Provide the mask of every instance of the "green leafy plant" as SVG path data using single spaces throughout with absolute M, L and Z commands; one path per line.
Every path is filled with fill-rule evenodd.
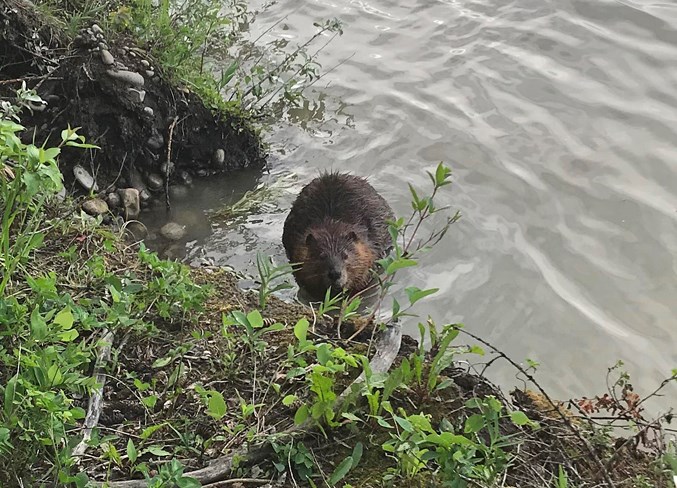
M 260 282 L 259 291 L 259 307 L 264 309 L 270 295 L 281 290 L 292 288 L 292 285 L 286 280 L 273 285 L 275 281 L 289 277 L 293 271 L 292 265 L 286 264 L 275 266 L 273 259 L 269 256 L 265 256 L 259 252 L 256 259 Z

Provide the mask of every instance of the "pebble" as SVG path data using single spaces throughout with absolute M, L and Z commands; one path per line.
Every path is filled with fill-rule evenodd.
M 98 186 L 95 180 L 85 168 L 80 165 L 76 165 L 73 169 L 73 173 L 75 177 L 79 184 L 83 186 L 87 191 L 93 190 L 94 191 L 98 191 Z
M 217 167 L 222 168 L 224 164 L 225 160 L 225 152 L 223 149 L 219 148 L 214 152 L 212 160 Z
M 169 222 L 163 226 L 160 230 L 160 234 L 165 238 L 169 240 L 178 240 L 182 238 L 186 235 L 186 227 L 174 222 Z
M 103 35 L 103 31 L 99 25 L 95 23 L 91 27 L 91 32 L 95 34 L 99 34 Z M 89 30 L 88 31 L 89 33 Z
M 146 145 L 152 149 L 157 149 L 155 150 L 162 148 L 164 144 L 164 139 L 162 135 L 158 133 L 156 133 L 147 140 Z
M 123 189 L 119 189 L 118 193 L 121 199 L 125 214 L 126 219 L 133 219 L 137 218 L 140 212 L 140 194 L 138 190 L 134 188 L 127 188 Z
M 154 112 L 152 108 L 148 106 L 147 106 L 143 108 L 144 113 L 145 113 L 151 117 L 154 115 Z
M 162 173 L 166 176 L 170 174 L 174 171 L 174 163 L 170 161 L 168 162 L 166 161 L 161 164 L 160 169 Z
M 155 72 L 152 70 L 147 70 L 145 71 L 146 77 L 151 78 L 155 75 Z
M 101 215 L 107 213 L 109 210 L 108 204 L 103 200 L 99 198 L 93 198 L 95 199 L 88 200 L 83 203 L 82 208 L 86 213 L 90 215 L 95 216 Z
M 106 49 L 102 49 L 100 53 L 101 59 L 104 65 L 113 65 L 115 61 L 114 62 L 114 58 L 110 52 Z
M 191 185 L 193 181 L 193 179 L 191 175 L 188 171 L 184 170 L 183 170 L 178 174 L 179 179 L 183 184 L 187 185 Z
M 99 42 L 98 46 L 100 50 L 108 50 L 108 45 L 104 42 Z
M 114 71 L 115 70 L 110 70 L 106 73 L 113 78 L 123 82 L 131 86 L 143 87 L 145 82 L 143 76 L 138 73 L 124 70 Z
M 164 179 L 159 175 L 155 173 L 152 173 L 148 174 L 146 179 L 148 183 L 149 188 L 153 190 L 157 190 L 163 187 L 164 183 Z
M 150 64 L 147 60 L 143 59 L 140 61 L 144 68 L 148 69 L 150 68 Z
M 151 195 L 148 189 L 144 188 L 140 193 L 140 198 L 142 202 L 147 202 L 151 199 Z
M 202 168 L 197 170 L 196 173 L 198 177 L 204 177 L 208 175 L 208 171 L 207 170 Z
M 121 199 L 120 195 L 114 192 L 112 192 L 108 194 L 106 199 L 109 207 L 112 208 L 117 208 L 119 207 L 121 203 Z
M 61 202 L 62 202 L 65 200 L 66 194 L 66 188 L 62 186 L 62 187 L 56 195 L 57 200 Z
M 128 88 L 128 93 L 130 96 L 131 101 L 135 103 L 141 103 L 144 101 L 146 93 L 145 90 L 138 90 L 134 88 Z

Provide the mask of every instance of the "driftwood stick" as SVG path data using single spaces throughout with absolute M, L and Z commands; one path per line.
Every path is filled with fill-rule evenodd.
M 84 430 L 83 437 L 79 444 L 73 449 L 73 456 L 78 457 L 82 456 L 87 448 L 87 443 L 91 438 L 92 430 L 98 423 L 103 406 L 103 399 L 102 395 L 106 380 L 106 376 L 103 371 L 104 367 L 110 360 L 110 353 L 114 338 L 113 332 L 105 328 L 105 333 L 99 344 L 99 349 L 95 365 L 94 372 L 96 381 L 100 386 L 94 389 L 89 399 L 88 408 L 84 423 Z

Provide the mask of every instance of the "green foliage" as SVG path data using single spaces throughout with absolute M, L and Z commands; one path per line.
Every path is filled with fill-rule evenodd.
M 312 477 L 315 473 L 315 462 L 312 454 L 302 442 L 295 443 L 291 442 L 284 444 L 280 444 L 272 440 L 271 445 L 278 458 L 272 462 L 279 473 L 283 473 L 289 468 L 295 471 L 302 481 L 306 481 L 312 483 Z
M 292 265 L 286 264 L 275 266 L 273 259 L 269 256 L 266 257 L 259 252 L 256 259 L 260 282 L 259 293 L 259 308 L 264 309 L 270 295 L 281 290 L 292 288 L 292 286 L 286 279 L 293 271 Z M 272 283 L 281 279 L 285 279 L 275 284 Z

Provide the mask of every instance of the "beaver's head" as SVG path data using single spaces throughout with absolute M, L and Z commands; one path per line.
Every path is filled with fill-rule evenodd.
M 350 292 L 357 292 L 366 287 L 370 280 L 370 270 L 374 263 L 375 256 L 367 242 L 366 229 L 339 221 L 327 220 L 320 224 L 309 228 L 305 238 L 305 254 L 302 267 L 298 273 L 302 285 L 312 294 L 319 298 L 323 297 L 327 289 L 331 289 L 333 294 L 346 290 Z

